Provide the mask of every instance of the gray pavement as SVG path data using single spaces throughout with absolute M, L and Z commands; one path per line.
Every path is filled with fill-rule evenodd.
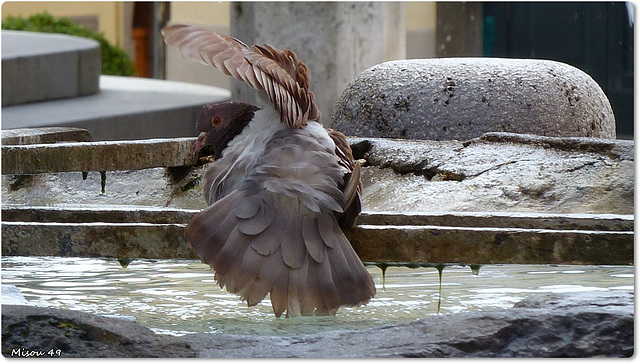
M 178 82 L 131 77 L 107 76 L 100 76 L 100 92 L 94 95 L 67 99 L 11 106 L 2 108 L 2 129 L 57 126 L 67 126 L 84 128 L 90 131 L 95 140 L 145 139 L 150 138 L 196 136 L 195 121 L 202 105 L 227 100 L 230 96 L 230 92 L 221 88 Z
M 230 96 L 230 92 L 221 88 L 178 82 L 132 77 L 100 76 L 100 51 L 98 43 L 89 39 L 65 35 L 17 31 L 2 31 L 2 129 L 46 127 L 77 127 L 87 129 L 96 141 L 105 140 L 140 139 L 196 136 L 197 132 L 194 125 L 202 105 L 227 100 Z

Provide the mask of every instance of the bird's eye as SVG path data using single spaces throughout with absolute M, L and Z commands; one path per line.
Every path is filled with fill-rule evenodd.
M 216 116 L 212 118 L 212 125 L 214 126 L 218 126 L 222 121 L 222 119 L 218 116 Z

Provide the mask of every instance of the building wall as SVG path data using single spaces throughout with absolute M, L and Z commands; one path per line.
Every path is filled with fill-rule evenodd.
M 406 2 L 405 5 L 407 58 L 428 58 L 435 57 L 436 2 Z M 230 20 L 230 2 L 199 2 L 177 1 L 171 3 L 171 22 L 178 23 L 188 23 L 203 26 L 222 33 L 229 34 Z M 183 59 L 179 53 L 173 49 L 167 48 L 167 79 L 206 84 L 225 88 L 229 88 L 230 78 L 205 66 Z
M 170 18 L 170 23 L 186 23 L 201 26 L 220 33 L 229 34 L 230 20 L 230 2 L 205 2 L 175 1 L 171 3 Z M 166 47 L 166 79 L 171 80 L 195 83 L 209 85 L 229 89 L 231 84 L 231 78 L 212 68 L 186 59 L 173 47 Z
M 406 20 L 406 25 L 407 59 L 420 58 L 431 58 L 436 57 L 436 2 L 405 2 Z
M 114 44 L 123 47 L 125 42 L 124 25 L 124 3 L 111 1 L 64 2 L 44 1 L 13 1 L 2 3 L 2 20 L 10 15 L 27 17 L 31 15 L 45 11 L 45 10 L 55 16 L 61 16 L 77 18 L 85 18 L 89 24 L 92 18 L 97 18 L 97 29 L 93 29 L 104 33 L 106 38 Z
M 133 45 L 130 34 L 133 9 L 133 2 L 100 1 L 56 2 L 43 1 L 17 1 L 2 3 L 2 18 L 12 15 L 28 16 L 45 10 L 56 16 L 66 16 L 91 27 L 91 22 L 97 23 L 96 30 L 103 32 L 110 42 L 125 49 L 133 57 Z M 405 5 L 407 58 L 428 58 L 435 55 L 436 2 L 407 2 Z M 218 32 L 229 34 L 231 3 L 215 1 L 173 1 L 171 5 L 171 13 L 170 22 L 180 22 L 194 24 L 206 27 Z M 179 53 L 171 48 L 167 48 L 166 79 L 212 85 L 229 89 L 230 78 L 205 66 L 183 59 Z
M 171 22 L 186 22 L 193 24 L 211 26 L 224 26 L 229 27 L 230 23 L 230 2 L 221 2 L 211 1 L 203 2 L 181 1 L 175 1 L 171 3 Z

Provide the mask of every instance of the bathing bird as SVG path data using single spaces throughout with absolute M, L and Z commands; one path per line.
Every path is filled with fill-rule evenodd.
M 215 160 L 205 174 L 204 192 L 209 206 L 193 217 L 186 229 L 186 236 L 199 257 L 214 270 L 216 282 L 230 292 L 238 295 L 250 306 L 258 304 L 269 294 L 275 316 L 335 315 L 339 307 L 366 304 L 375 294 L 374 282 L 341 229 L 352 225 L 361 209 L 360 165 L 354 160 L 350 146 L 343 133 L 323 127 L 314 95 L 310 90 L 309 69 L 293 51 L 277 49 L 269 45 L 249 47 L 240 40 L 195 26 L 175 24 L 162 29 L 165 42 L 178 48 L 184 57 L 215 68 L 253 87 L 259 95 L 259 105 L 236 101 L 207 105 L 202 108 L 196 124 L 200 134 L 194 146 L 197 151 L 207 145 L 213 146 Z

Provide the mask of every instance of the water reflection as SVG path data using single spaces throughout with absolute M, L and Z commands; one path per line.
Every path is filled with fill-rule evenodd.
M 475 310 L 507 308 L 530 295 L 551 292 L 576 292 L 606 290 L 633 290 L 634 271 L 632 266 L 552 266 L 530 265 L 494 265 L 482 266 L 478 275 L 474 275 L 469 267 L 451 266 L 444 269 L 441 287 L 438 282 L 438 270 L 434 268 L 422 268 L 414 269 L 391 266 L 386 269 L 385 287 L 383 291 L 381 268 L 369 267 L 378 291 L 368 306 L 340 309 L 336 317 L 305 317 L 292 319 L 274 318 L 268 299 L 250 309 L 234 295 L 229 294 L 218 287 L 209 268 L 198 261 L 176 260 L 135 260 L 125 269 L 115 260 L 80 258 L 16 257 L 2 257 L 2 283 L 17 286 L 26 299 L 36 305 L 80 310 L 97 314 L 128 316 L 160 333 L 179 334 L 193 332 L 222 332 L 230 334 L 287 335 L 342 329 L 359 329 L 377 325 L 404 322 L 437 314 L 440 286 L 442 290 L 441 314 Z

